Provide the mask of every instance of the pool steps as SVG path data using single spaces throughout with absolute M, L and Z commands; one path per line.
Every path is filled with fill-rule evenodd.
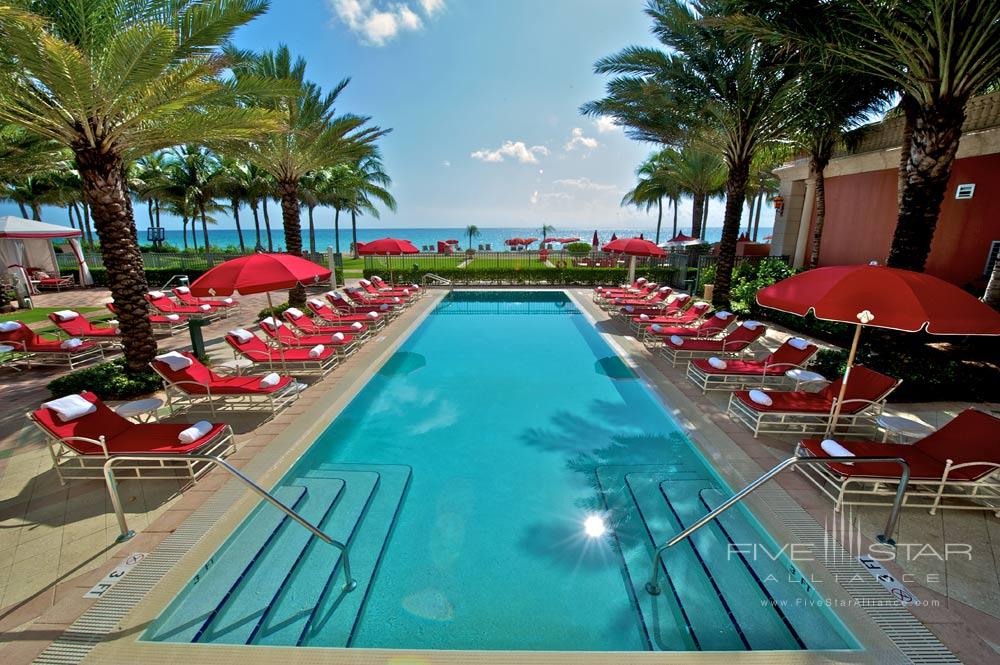
M 250 644 L 348 646 L 409 483 L 411 467 L 400 465 L 325 464 L 275 490 L 275 495 L 329 535 L 349 546 L 353 573 L 358 584 L 355 590 L 344 595 L 341 590 L 344 581 L 340 551 L 318 540 L 271 505 L 260 505 L 190 583 L 202 586 L 197 594 L 181 594 L 182 601 L 166 611 L 149 639 L 237 644 Z

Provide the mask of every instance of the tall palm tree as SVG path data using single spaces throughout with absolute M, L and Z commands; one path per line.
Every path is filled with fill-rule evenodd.
M 161 206 L 163 202 L 160 193 L 167 179 L 168 160 L 165 151 L 158 151 L 142 157 L 133 164 L 129 172 L 129 185 L 139 199 L 146 202 L 150 226 L 156 228 L 161 227 Z
M 736 36 L 717 22 L 730 12 L 732 0 L 647 0 L 646 12 L 653 22 L 653 33 L 668 50 L 633 46 L 596 62 L 595 72 L 617 76 L 608 85 L 608 98 L 583 108 L 584 113 L 608 109 L 619 124 L 630 126 L 647 118 L 631 115 L 630 98 L 616 100 L 620 91 L 630 94 L 636 89 L 655 89 L 663 104 L 654 119 L 659 123 L 653 132 L 641 124 L 635 131 L 649 134 L 666 143 L 679 144 L 691 136 L 710 132 L 720 140 L 718 145 L 727 167 L 726 204 L 716 277 L 715 302 L 720 305 L 728 302 L 736 245 L 751 162 L 758 146 L 775 140 L 785 134 L 794 117 L 793 94 L 794 68 L 786 66 L 787 55 L 781 47 L 753 43 L 750 38 Z M 625 112 L 614 116 L 616 106 Z
M 204 147 L 188 145 L 184 145 L 170 150 L 167 159 L 167 179 L 173 188 L 183 191 L 186 198 L 194 207 L 202 226 L 204 252 L 209 252 L 211 248 L 208 232 L 208 212 L 216 206 L 214 198 L 220 191 L 224 174 L 219 158 Z
M 692 196 L 692 224 L 691 237 L 702 238 L 704 223 L 707 218 L 708 200 L 723 192 L 726 184 L 726 164 L 718 154 L 707 149 L 688 142 L 679 149 L 668 149 L 661 152 L 662 165 L 681 192 Z
M 665 162 L 663 150 L 651 155 L 641 164 L 636 173 L 639 179 L 635 187 L 624 195 L 621 204 L 639 207 L 647 211 L 655 204 L 657 208 L 657 223 L 655 241 L 658 245 L 660 241 L 663 212 L 663 200 L 668 199 L 674 207 L 674 234 L 676 234 L 677 211 L 676 206 L 681 194 L 681 188 L 672 171 Z
M 392 211 L 396 211 L 396 200 L 388 190 L 392 182 L 382 165 L 380 153 L 374 148 L 370 155 L 353 164 L 341 181 L 343 199 L 346 203 L 345 209 L 351 213 L 352 236 L 352 253 L 354 258 L 358 258 L 357 247 L 357 216 L 367 213 L 377 219 L 381 216 L 376 203 L 380 203 Z
M 546 239 L 551 233 L 555 231 L 555 227 L 547 224 L 543 224 L 540 228 L 541 237 L 539 241 L 540 243 Z
M 468 225 L 466 228 L 466 233 L 469 239 L 468 248 L 470 251 L 472 248 L 473 238 L 480 236 L 480 231 L 476 225 Z
M 281 202 L 286 251 L 294 255 L 302 255 L 302 241 L 299 208 L 300 203 L 299 190 L 300 180 L 310 172 L 326 167 L 358 160 L 370 154 L 375 141 L 388 131 L 375 126 L 367 126 L 370 118 L 351 114 L 337 115 L 334 106 L 339 95 L 350 81 L 346 78 L 325 96 L 319 87 L 305 78 L 305 61 L 301 58 L 293 59 L 287 46 L 282 45 L 277 50 L 256 54 L 230 52 L 236 63 L 233 69 L 237 79 L 247 76 L 295 82 L 297 86 L 295 93 L 284 97 L 256 99 L 253 103 L 276 113 L 281 119 L 281 127 L 259 142 L 236 144 L 234 148 L 275 178 Z M 305 302 L 305 289 L 299 285 L 290 292 L 289 302 L 301 307 Z
M 773 2 L 747 2 L 747 14 L 733 22 L 745 33 L 793 48 L 815 63 L 837 65 L 881 80 L 901 95 L 901 106 L 906 118 L 901 159 L 898 218 L 887 263 L 894 267 L 923 271 L 929 253 L 935 229 L 961 136 L 967 101 L 996 81 L 1000 65 L 1000 4 L 994 0 L 909 0 L 905 2 L 872 2 L 868 0 L 777 0 Z
M 0 38 L 5 56 L 0 62 L 4 93 L 0 97 L 0 121 L 15 123 L 72 150 L 93 215 L 122 332 L 125 357 L 130 370 L 144 371 L 157 351 L 144 297 L 147 287 L 126 180 L 126 166 L 131 159 L 183 142 L 207 142 L 220 139 L 252 139 L 277 126 L 265 109 L 236 107 L 233 101 L 250 92 L 261 94 L 276 87 L 254 79 L 227 86 L 216 77 L 229 66 L 216 50 L 234 31 L 268 9 L 266 0 L 212 0 L 204 2 L 178 2 L 174 0 L 47 0 L 43 2 L 16 1 L 0 7 Z
M 250 201 L 250 185 L 245 164 L 233 158 L 222 156 L 220 160 L 221 171 L 218 176 L 214 189 L 215 193 L 229 201 L 231 211 L 237 231 L 239 247 L 242 253 L 246 253 L 246 245 L 241 224 L 240 213 L 242 203 Z M 257 239 L 258 245 L 260 240 L 259 223 L 257 223 Z

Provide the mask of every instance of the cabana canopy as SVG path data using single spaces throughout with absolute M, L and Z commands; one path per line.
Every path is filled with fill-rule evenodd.
M 35 292 L 28 274 L 29 269 L 40 269 L 54 276 L 60 274 L 52 241 L 56 239 L 67 239 L 80 267 L 81 285 L 91 285 L 93 281 L 85 261 L 79 241 L 82 232 L 73 228 L 10 216 L 2 216 L 0 220 L 0 260 L 5 271 L 13 274 L 28 288 L 29 292 Z

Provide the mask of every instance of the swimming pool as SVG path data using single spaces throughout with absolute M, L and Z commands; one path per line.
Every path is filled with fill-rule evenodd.
M 747 511 L 733 511 L 665 556 L 662 595 L 650 596 L 642 587 L 650 571 L 651 549 L 719 503 L 730 491 L 639 377 L 621 360 L 563 292 L 462 292 L 449 293 L 276 486 L 275 494 L 335 538 L 348 543 L 356 589 L 343 593 L 340 551 L 317 540 L 270 506 L 260 505 L 205 564 L 145 634 L 145 640 L 207 643 L 425 649 L 640 651 L 651 650 L 848 649 L 858 646 L 849 633 L 783 557 L 745 556 L 748 542 L 778 551 Z

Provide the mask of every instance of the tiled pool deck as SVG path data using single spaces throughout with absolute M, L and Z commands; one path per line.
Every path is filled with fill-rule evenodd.
M 33 370 L 19 375 L 2 369 L 4 409 L 0 417 L 0 634 L 0 658 L 5 663 L 29 662 L 94 602 L 81 596 L 130 552 L 150 552 L 228 479 L 217 471 L 181 494 L 172 482 L 120 483 L 130 523 L 141 534 L 124 545 L 113 544 L 118 532 L 102 482 L 77 480 L 62 488 L 55 478 L 48 453 L 23 414 L 48 396 L 44 386 L 54 375 Z M 907 585 L 922 599 L 937 605 L 913 611 L 963 662 L 997 662 L 1000 646 L 989 641 L 1000 634 L 1000 584 L 997 562 L 1000 558 L 1000 521 L 988 512 L 942 511 L 934 517 L 917 508 L 904 511 L 897 540 L 912 543 L 964 542 L 973 545 L 972 561 L 946 561 L 926 556 L 909 561 Z M 683 372 L 652 355 L 589 302 L 589 290 L 577 290 L 573 294 L 664 396 L 680 390 L 698 414 L 678 414 L 708 418 L 762 470 L 793 452 L 795 437 L 763 437 L 756 439 L 725 416 L 725 396 L 704 396 L 684 379 Z M 308 409 L 343 388 L 366 380 L 368 368 L 437 298 L 427 298 L 393 323 L 381 338 L 369 344 L 274 420 L 254 429 L 256 423 L 243 421 L 238 429 L 240 449 L 231 459 L 239 466 L 251 461 Z M 779 485 L 823 525 L 833 515 L 829 502 L 798 474 L 786 474 Z M 218 322 L 204 330 L 211 354 L 223 360 L 231 357 L 220 336 L 237 322 L 249 321 L 264 304 L 263 296 L 246 297 L 240 317 Z M 937 427 L 969 405 L 941 402 L 921 405 L 894 405 L 891 412 L 915 416 Z M 108 293 L 93 290 L 48 295 L 38 306 L 102 305 Z M 856 509 L 850 514 L 866 537 L 874 536 L 884 518 L 884 509 Z M 187 335 L 179 334 L 162 340 L 162 349 L 187 347 Z M 769 345 L 780 343 L 781 335 L 771 334 Z M 978 407 L 997 410 L 998 404 Z

